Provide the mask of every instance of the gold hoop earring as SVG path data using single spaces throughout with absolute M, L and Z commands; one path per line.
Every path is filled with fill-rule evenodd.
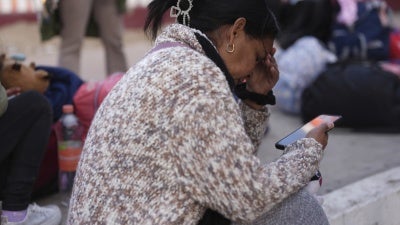
M 233 44 L 227 44 L 226 48 L 226 52 L 231 53 L 233 53 L 235 50 L 235 45 Z

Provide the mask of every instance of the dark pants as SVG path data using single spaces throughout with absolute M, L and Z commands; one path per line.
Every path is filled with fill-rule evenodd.
M 30 198 L 33 186 L 37 176 L 42 159 L 48 143 L 52 122 L 52 110 L 49 102 L 42 94 L 32 91 L 21 94 L 10 100 L 8 106 L 7 110 L 0 118 L 0 198 L 3 210 L 11 210 L 13 211 L 26 209 L 30 202 Z

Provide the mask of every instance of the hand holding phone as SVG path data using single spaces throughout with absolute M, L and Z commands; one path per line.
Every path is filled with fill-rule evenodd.
M 323 122 L 314 128 L 309 131 L 306 136 L 308 138 L 312 138 L 322 145 L 324 150 L 328 142 L 328 134 L 327 136 L 328 131 L 332 129 L 334 126 L 334 124 L 332 123 Z
M 306 137 L 311 137 L 315 139 L 322 144 L 323 144 L 325 147 L 326 143 L 321 143 L 322 142 L 327 142 L 326 137 L 321 137 L 321 134 L 323 134 L 327 132 L 333 128 L 325 128 L 321 127 L 314 130 L 313 129 L 317 127 L 323 123 L 330 122 L 334 123 L 338 121 L 338 120 L 343 117 L 339 115 L 327 115 L 323 114 L 318 116 L 312 120 L 301 127 L 297 129 L 288 135 L 277 142 L 276 141 L 275 146 L 277 149 L 284 150 L 287 145 L 291 144 L 300 139 Z M 324 131 L 318 130 L 319 129 L 324 129 Z

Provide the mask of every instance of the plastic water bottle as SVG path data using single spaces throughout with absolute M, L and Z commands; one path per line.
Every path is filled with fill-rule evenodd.
M 63 105 L 63 114 L 59 120 L 56 125 L 56 132 L 58 144 L 58 151 L 59 173 L 59 189 L 63 198 L 61 203 L 68 207 L 69 203 L 70 196 L 72 189 L 76 171 L 82 150 L 82 134 L 83 128 L 79 122 L 78 118 L 74 115 L 74 109 L 73 105 Z

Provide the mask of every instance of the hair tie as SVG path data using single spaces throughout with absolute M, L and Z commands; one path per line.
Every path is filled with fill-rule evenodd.
M 183 25 L 190 26 L 190 17 L 189 13 L 193 6 L 193 0 L 185 0 L 188 2 L 188 6 L 187 9 L 183 9 L 180 7 L 181 3 L 181 0 L 178 0 L 176 6 L 172 6 L 170 12 L 170 17 L 175 18 L 176 18 L 177 21 L 178 16 L 182 15 L 183 19 Z

